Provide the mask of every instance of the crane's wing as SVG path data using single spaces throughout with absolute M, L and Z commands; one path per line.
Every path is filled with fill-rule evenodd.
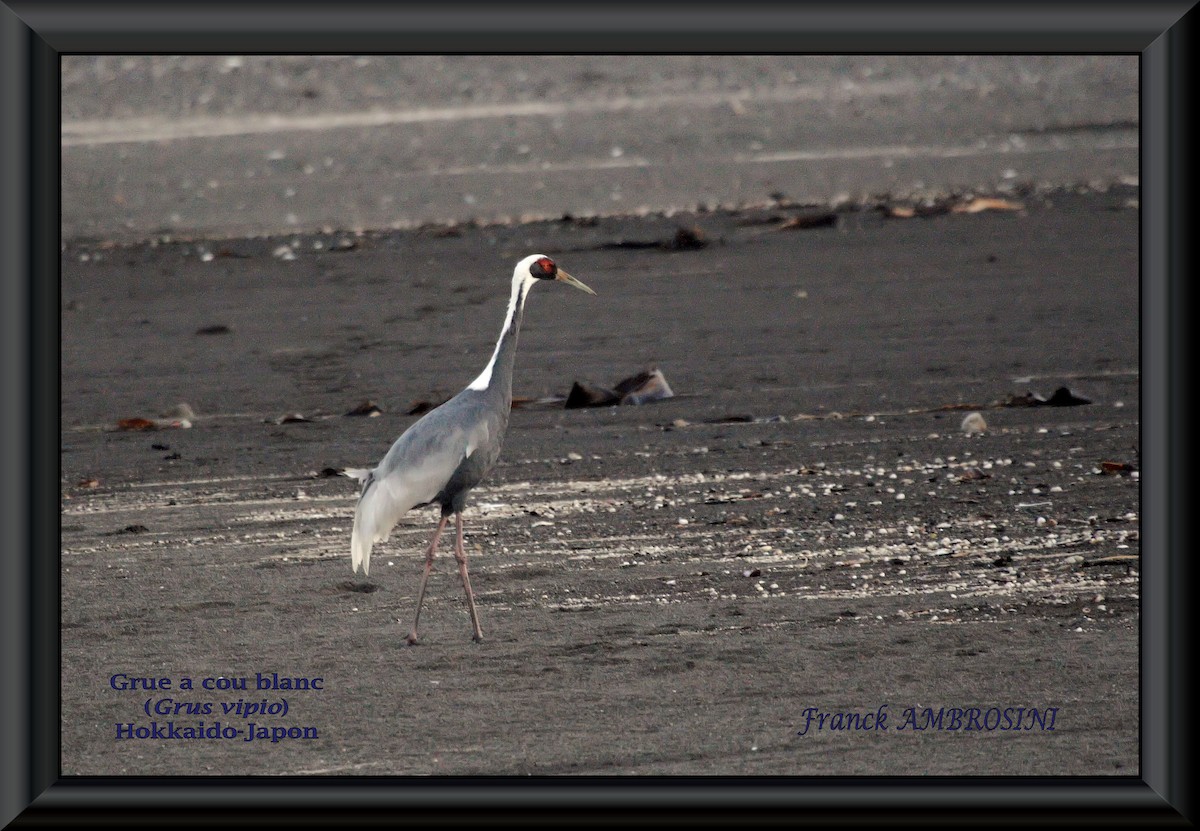
M 351 543 L 352 568 L 356 573 L 361 563 L 364 575 L 369 574 L 370 553 L 374 542 L 386 541 L 393 527 L 406 512 L 415 506 L 430 502 L 442 490 L 462 461 L 487 442 L 490 432 L 486 420 L 468 421 L 465 425 L 446 413 L 436 417 L 439 408 L 411 426 L 395 443 L 378 466 L 362 475 L 363 487 L 356 510 Z

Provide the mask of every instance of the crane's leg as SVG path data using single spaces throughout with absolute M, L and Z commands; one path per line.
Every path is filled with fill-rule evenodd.
M 479 622 L 468 574 L 467 561 L 464 545 L 463 532 L 463 522 L 461 512 L 456 512 L 456 531 L 455 556 L 459 566 L 460 575 L 465 589 L 473 630 L 473 640 L 478 643 L 484 639 Z
M 408 645 L 415 645 L 418 641 L 418 623 L 427 581 L 433 565 L 434 558 L 440 537 L 449 519 L 449 516 L 442 516 L 434 533 L 426 555 L 426 561 L 418 595 L 416 610 L 412 630 L 407 639 Z

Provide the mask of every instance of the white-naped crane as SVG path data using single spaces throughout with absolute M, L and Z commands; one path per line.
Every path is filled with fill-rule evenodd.
M 593 295 L 594 291 L 557 266 L 551 258 L 537 253 L 521 260 L 514 269 L 506 318 L 491 359 L 481 373 L 464 390 L 411 425 L 395 442 L 377 466 L 371 469 L 345 469 L 344 474 L 363 482 L 356 509 L 351 540 L 352 570 L 368 574 L 373 543 L 386 541 L 395 524 L 411 508 L 432 504 L 440 505 L 441 516 L 428 547 L 409 644 L 417 643 L 420 611 L 439 540 L 451 515 L 455 516 L 456 536 L 454 552 L 467 600 L 475 642 L 483 639 L 468 574 L 467 559 L 464 547 L 462 514 L 468 492 L 484 478 L 499 459 L 511 408 L 513 367 L 524 304 L 532 287 L 542 281 L 560 281 Z

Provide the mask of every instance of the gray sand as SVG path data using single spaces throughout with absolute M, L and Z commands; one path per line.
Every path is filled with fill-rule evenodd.
M 1138 479 L 1101 463 L 1139 464 L 1136 190 L 1119 188 L 1104 194 L 1017 195 L 1025 210 L 903 219 L 846 211 L 832 228 L 776 230 L 796 209 L 399 232 L 122 246 L 70 242 L 63 251 L 63 772 L 67 774 L 1136 774 L 1138 754 Z M 536 290 L 527 307 L 513 392 L 520 397 L 564 396 L 575 379 L 608 385 L 651 364 L 660 367 L 679 397 L 647 406 L 573 410 L 542 404 L 515 409 L 503 459 L 466 512 L 472 578 L 487 641 L 474 645 L 448 548 L 429 584 L 420 647 L 404 645 L 433 511 L 413 513 L 377 551 L 370 580 L 351 575 L 348 556 L 355 483 L 319 475 L 323 468 L 372 465 L 413 418 L 402 414 L 413 402 L 453 394 L 485 364 L 502 318 L 512 263 L 534 250 L 550 254 L 599 293 L 594 298 L 553 286 Z M 1053 730 L 949 729 L 952 708 L 1018 708 L 1055 708 Z M 242 730 L 235 740 L 117 739 L 118 725 L 194 727 L 199 721 Z M 888 711 L 888 729 L 804 730 L 806 711 L 872 713 Z M 118 418 L 155 417 L 182 401 L 196 410 L 192 428 L 118 432 Z M 1084 407 L 987 407 L 1031 390 L 1047 395 L 1063 384 L 1093 401 Z M 688 252 L 613 244 L 672 239 L 678 227 L 700 227 L 709 245 Z M 322 690 L 255 692 L 256 673 L 322 680 Z M 906 708 L 944 710 L 943 730 L 902 730 Z M 169 691 L 112 690 L 115 673 L 174 680 Z M 287 715 L 222 715 L 221 703 L 288 703 Z M 952 406 L 980 406 L 989 430 L 967 437 Z M 247 722 L 285 729 L 282 740 L 244 741 Z M 249 679 L 249 691 L 203 691 L 202 679 Z M 342 416 L 366 398 L 385 411 L 378 419 Z M 180 715 L 147 715 L 146 704 L 183 703 Z M 267 423 L 300 412 L 307 422 Z

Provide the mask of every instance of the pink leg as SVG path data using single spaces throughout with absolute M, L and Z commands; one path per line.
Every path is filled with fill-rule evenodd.
M 456 520 L 456 531 L 455 556 L 459 566 L 460 575 L 465 589 L 473 630 L 473 640 L 478 643 L 484 639 L 479 622 L 468 574 L 466 553 L 464 547 L 462 514 L 459 512 L 455 514 Z
M 426 555 L 426 561 L 418 596 L 415 616 L 412 630 L 407 639 L 409 645 L 415 645 L 418 641 L 418 631 L 417 626 L 429 575 L 432 569 L 434 558 L 440 537 L 449 519 L 449 516 L 443 516 L 440 521 L 434 533 Z

